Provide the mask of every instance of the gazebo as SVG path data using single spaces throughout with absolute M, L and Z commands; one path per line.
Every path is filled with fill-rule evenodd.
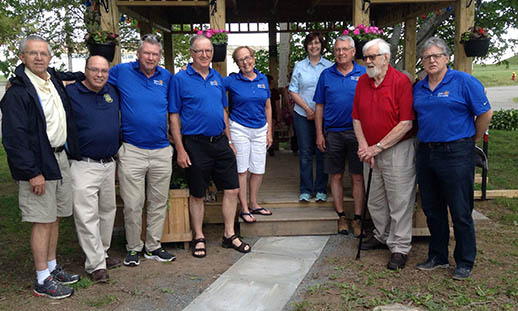
M 104 0 L 109 10 L 102 10 L 102 28 L 118 33 L 119 11 L 139 21 L 141 33 L 150 33 L 153 27 L 161 29 L 164 34 L 165 65 L 170 71 L 174 71 L 173 60 L 172 25 L 191 25 L 210 24 L 212 29 L 224 29 L 227 24 L 238 23 L 240 29 L 236 30 L 226 27 L 232 33 L 240 33 L 259 32 L 250 28 L 251 24 L 267 23 L 270 42 L 270 46 L 275 46 L 277 23 L 287 23 L 291 25 L 299 23 L 349 21 L 354 25 L 361 24 L 382 27 L 392 26 L 401 22 L 405 22 L 404 69 L 410 72 L 415 72 L 416 58 L 416 24 L 418 16 L 448 7 L 455 7 L 455 29 L 454 68 L 470 73 L 472 68 L 472 58 L 466 56 L 460 41 L 461 34 L 474 23 L 474 0 L 270 0 L 264 1 L 242 0 Z M 278 64 L 275 50 L 270 51 L 270 72 L 276 76 Z M 224 76 L 226 75 L 226 62 L 214 63 L 214 68 Z M 287 28 L 284 32 L 309 30 Z M 120 62 L 120 54 L 116 54 L 115 63 Z M 327 30 L 338 30 L 330 28 Z

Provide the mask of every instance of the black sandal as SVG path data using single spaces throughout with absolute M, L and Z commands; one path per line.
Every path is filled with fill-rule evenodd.
M 240 239 L 236 234 L 235 234 L 228 238 L 227 238 L 223 236 L 223 240 L 222 245 L 223 248 L 232 248 L 242 253 L 247 253 L 251 251 L 251 248 L 249 244 L 241 240 Z M 232 243 L 234 239 L 239 239 L 242 243 L 238 246 Z M 248 249 L 245 248 L 248 246 Z
M 206 247 L 199 248 L 195 248 L 198 243 L 204 243 L 206 246 L 206 242 L 204 238 L 200 238 L 198 239 L 193 239 L 191 243 L 192 255 L 197 258 L 202 258 L 206 256 Z M 196 254 L 196 252 L 203 252 L 203 254 Z
M 250 213 L 264 216 L 271 216 L 272 214 L 272 212 L 271 211 L 261 207 L 261 208 L 254 209 L 250 209 Z M 263 211 L 267 212 L 265 213 L 261 212 Z
M 251 218 L 253 218 L 252 214 L 251 213 L 241 212 L 240 211 L 239 217 L 246 223 L 253 223 L 257 221 L 255 219 L 251 221 L 247 221 L 245 218 L 245 216 L 247 216 Z

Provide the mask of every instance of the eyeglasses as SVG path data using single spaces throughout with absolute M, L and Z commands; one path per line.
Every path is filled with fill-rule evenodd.
M 252 60 L 254 58 L 251 56 L 247 56 L 243 58 L 237 60 L 237 64 L 245 64 L 243 63 L 248 62 Z
M 436 60 L 442 57 L 443 56 L 447 55 L 443 53 L 437 53 L 439 54 L 434 54 L 426 55 L 422 56 L 422 60 L 425 61 L 431 61 L 433 57 L 434 60 Z
M 339 53 L 345 52 L 344 53 L 354 48 L 352 47 L 348 47 L 350 48 L 336 48 L 335 47 L 334 52 Z
M 100 72 L 103 74 L 108 74 L 109 70 L 107 69 L 102 69 L 90 67 L 86 67 L 88 70 L 96 74 L 98 74 Z
M 152 34 L 146 34 L 146 35 L 142 37 L 141 41 L 145 41 L 149 39 L 153 41 L 155 41 L 159 43 L 160 43 L 160 39 L 156 36 Z
M 50 56 L 48 52 L 44 52 L 30 51 L 26 51 L 25 54 L 27 54 L 31 57 L 38 57 L 36 56 L 43 57 L 48 57 Z
M 197 55 L 201 55 L 202 53 L 206 53 L 204 54 L 209 55 L 213 53 L 213 49 L 204 49 L 206 50 L 201 49 L 197 50 L 198 49 L 191 49 L 192 52 Z
M 374 54 L 372 55 L 364 55 L 362 59 L 363 59 L 364 62 L 368 60 L 373 61 L 375 61 L 373 60 L 377 58 L 376 57 L 384 55 L 385 54 Z

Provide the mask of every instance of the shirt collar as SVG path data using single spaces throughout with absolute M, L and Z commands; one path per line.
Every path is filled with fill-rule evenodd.
M 256 73 L 256 77 L 252 80 L 247 79 L 249 78 L 244 77 L 241 71 L 236 75 L 236 78 L 244 81 L 248 81 L 252 82 L 257 81 L 260 79 L 260 75 L 261 73 L 255 68 L 252 70 Z
M 87 88 L 82 82 L 78 81 L 76 82 L 78 90 L 78 91 L 82 93 L 88 94 L 90 93 L 102 95 L 108 92 L 107 85 L 107 84 L 104 85 L 102 89 L 98 92 L 97 93 Z
M 353 60 L 353 67 L 351 71 L 345 75 L 345 78 L 346 77 L 361 73 L 359 65 Z M 332 72 L 340 76 L 344 77 L 344 76 L 338 69 L 336 63 L 334 63 L 333 66 L 330 67 Z
M 314 66 L 320 65 L 325 66 L 324 59 L 323 55 L 322 57 L 321 55 L 319 62 Z M 305 59 L 307 64 L 311 66 L 313 66 L 309 58 L 309 57 L 308 55 Z
M 394 69 L 389 63 L 387 70 L 387 71 L 383 80 L 377 87 L 375 86 L 375 82 L 374 78 L 370 78 L 369 76 L 370 82 L 370 84 L 372 88 L 380 88 L 385 86 L 389 86 L 392 85 L 393 81 Z
M 137 60 L 131 63 L 134 70 L 135 70 L 144 74 L 140 69 L 140 66 L 138 58 Z M 162 68 L 158 65 L 157 64 L 155 71 L 155 72 L 150 78 L 154 77 L 161 74 L 161 72 Z
M 441 86 L 450 82 L 453 78 L 453 70 L 449 67 L 451 66 L 447 66 L 447 71 L 445 75 L 441 81 L 434 90 L 436 90 L 441 87 Z M 427 75 L 423 81 L 422 87 L 429 89 L 429 82 L 428 80 L 429 76 Z
M 192 63 L 188 63 L 186 71 L 189 75 L 199 75 L 201 78 L 201 75 L 192 67 Z M 213 74 L 213 69 L 209 67 L 209 73 L 206 78 L 207 79 L 209 79 Z

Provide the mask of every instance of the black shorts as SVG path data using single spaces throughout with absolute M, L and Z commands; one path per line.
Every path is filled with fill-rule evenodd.
M 186 175 L 190 193 L 193 197 L 201 198 L 205 196 L 205 192 L 208 186 L 210 179 L 212 179 L 219 190 L 235 189 L 239 188 L 236 159 L 234 154 L 229 145 L 227 136 L 223 133 L 217 136 L 211 137 L 200 135 L 183 135 L 183 143 L 192 164 L 186 170 Z
M 324 163 L 325 173 L 330 174 L 342 174 L 345 170 L 345 161 L 347 160 L 350 174 L 363 174 L 363 164 L 359 159 L 357 154 L 358 150 L 358 143 L 353 130 L 347 130 L 345 131 L 340 131 L 336 132 L 330 131 L 326 131 L 325 137 L 326 139 L 326 151 L 324 154 Z

